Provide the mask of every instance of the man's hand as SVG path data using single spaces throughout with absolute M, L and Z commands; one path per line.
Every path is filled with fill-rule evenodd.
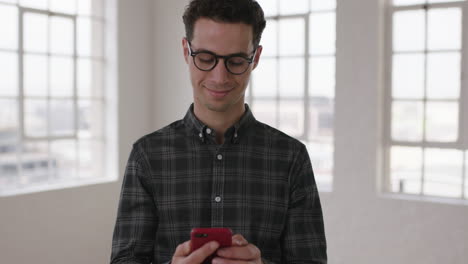
M 191 246 L 190 241 L 186 241 L 177 247 L 171 262 L 171 264 L 201 264 L 204 260 L 215 252 L 219 247 L 218 242 L 214 241 L 207 243 L 201 247 L 191 253 Z
M 232 246 L 224 248 L 217 250 L 217 257 L 213 258 L 212 264 L 245 264 L 249 263 L 256 264 L 262 264 L 261 253 L 259 249 L 254 245 L 249 243 L 242 235 L 237 234 L 232 237 Z

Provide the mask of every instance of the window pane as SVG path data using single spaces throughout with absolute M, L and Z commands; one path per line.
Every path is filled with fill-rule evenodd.
M 78 18 L 77 21 L 77 50 L 79 55 L 84 56 L 91 56 L 91 52 L 92 28 L 92 24 L 90 19 L 86 18 Z
M 330 98 L 319 97 L 315 97 L 310 99 L 309 104 L 309 133 L 308 138 L 315 141 L 317 140 L 322 141 L 328 141 L 332 142 L 333 137 L 334 121 L 334 100 Z
M 18 8 L 13 6 L 0 5 L 0 24 L 5 26 L 0 27 L 0 49 L 9 49 L 16 50 L 18 47 Z
M 80 15 L 88 15 L 88 16 L 92 14 L 92 2 L 95 2 L 95 0 L 78 0 L 77 3 L 77 13 Z
M 82 0 L 49 0 L 50 6 L 50 10 L 56 12 L 72 14 L 76 13 L 76 1 L 81 2 L 79 1 L 84 1 Z
M 49 150 L 49 146 L 47 142 L 43 141 L 36 142 L 25 142 L 23 145 L 21 159 L 22 173 L 19 177 L 19 183 L 23 185 L 43 184 L 49 182 L 49 156 L 48 152 Z
M 392 97 L 402 99 L 407 98 L 422 99 L 424 96 L 424 67 L 425 69 L 424 60 L 424 54 L 402 54 L 393 56 L 392 77 Z
M 265 16 L 273 16 L 278 14 L 278 4 L 277 0 L 257 0 L 257 1 L 263 9 Z M 283 0 L 279 0 L 281 1 Z
M 424 191 L 425 194 L 439 196 L 459 198 L 461 197 L 462 185 L 462 165 L 463 161 L 462 156 L 462 152 L 457 150 L 443 149 L 426 149 L 425 154 L 425 168 Z
M 394 146 L 396 147 L 391 147 L 390 154 L 391 187 L 392 192 L 398 192 L 414 194 L 419 194 L 421 191 L 421 181 L 422 159 L 422 149 L 417 147 L 406 147 Z
M 18 84 L 18 57 L 16 53 L 4 52 L 0 52 L 0 96 L 17 96 L 19 91 Z
M 73 58 L 57 57 L 51 57 L 50 62 L 50 92 L 51 96 L 65 96 L 69 97 L 73 96 Z
M 47 128 L 48 124 L 47 115 L 47 101 L 45 100 L 30 99 L 26 99 L 24 103 L 24 124 L 25 132 L 26 136 L 31 137 L 42 137 L 47 136 Z
M 263 33 L 262 34 L 261 45 L 263 46 L 262 55 L 263 58 L 267 56 L 276 56 L 278 53 L 277 47 L 278 33 L 278 25 L 277 21 L 273 20 L 267 20 L 267 25 Z
M 423 106 L 422 102 L 405 102 L 397 101 L 393 102 L 392 109 L 392 140 L 409 141 L 422 141 L 423 136 Z
M 13 152 L 4 152 L 0 151 L 0 193 L 2 189 L 7 190 L 9 185 L 13 185 L 16 183 L 18 175 L 18 161 L 17 154 Z M 9 146 L 5 146 L 0 143 L 0 150 L 4 148 L 9 148 Z
M 48 80 L 47 79 L 48 74 L 47 57 L 39 55 L 24 55 L 24 74 L 23 78 L 24 84 L 24 94 L 27 96 L 41 96 L 45 97 L 48 93 L 47 84 Z
M 336 9 L 336 0 L 310 0 L 310 3 L 311 11 L 317 11 L 332 10 Z
M 17 153 L 18 149 L 19 130 L 18 129 L 19 125 L 18 118 L 18 105 L 17 100 L 0 99 L 0 191 L 4 186 L 13 184 L 16 182 L 18 174 L 18 157 Z
M 103 106 L 101 101 L 95 100 L 80 100 L 78 106 L 78 134 L 80 138 L 99 138 L 103 136 L 103 126 L 104 122 L 103 117 Z
M 21 6 L 33 8 L 42 9 L 47 9 L 47 1 L 49 0 L 19 0 Z
M 48 19 L 47 15 L 38 14 L 34 13 L 24 13 L 24 44 L 23 44 L 25 52 L 37 52 L 46 53 L 48 50 L 48 43 L 47 39 L 48 33 Z
M 424 50 L 425 44 L 425 15 L 423 10 L 414 10 L 412 11 L 402 11 L 394 13 L 393 22 L 393 51 L 420 51 Z
M 273 59 L 263 58 L 257 68 L 254 71 L 252 78 L 252 91 L 254 97 L 272 97 L 270 98 L 276 97 L 277 93 L 277 60 Z
M 326 189 L 330 189 L 332 186 L 333 164 L 333 155 L 334 151 L 332 142 L 320 142 L 312 141 L 306 144 L 311 161 L 313 167 L 314 177 L 318 186 L 317 186 L 320 191 Z
M 310 44 L 309 48 L 311 54 L 321 55 L 334 54 L 335 52 L 336 30 L 336 14 L 331 12 L 327 13 L 314 14 L 310 15 L 310 23 L 309 38 Z
M 73 100 L 50 100 L 50 128 L 52 136 L 70 136 L 74 134 L 75 126 L 75 119 L 74 104 Z
M 301 98 L 300 100 L 280 100 L 279 109 L 280 120 L 279 121 L 279 129 L 285 133 L 291 136 L 296 137 L 302 136 L 304 132 L 304 102 Z
M 102 23 L 92 20 L 88 18 L 77 18 L 77 48 L 79 56 L 86 56 L 101 57 L 103 56 L 103 52 L 104 28 Z
M 458 103 L 432 102 L 428 102 L 426 111 L 426 139 L 430 141 L 443 142 L 452 142 L 457 140 L 458 134 Z
M 446 9 L 432 9 L 428 11 L 428 50 L 453 49 L 461 49 L 461 25 L 461 12 L 460 8 L 448 8 Z
M 277 104 L 275 100 L 254 100 L 252 110 L 257 120 L 258 120 L 273 127 L 277 127 L 276 122 L 277 124 Z
M 55 141 L 52 141 L 50 145 L 51 156 L 52 164 L 55 164 L 52 168 L 52 174 L 55 180 L 67 180 L 72 179 L 77 177 L 77 148 L 75 140 L 59 140 Z
M 289 58 L 287 59 L 282 59 L 279 61 L 280 73 L 280 93 L 281 97 L 293 97 L 295 98 L 304 96 L 304 63 L 304 58 Z
M 309 63 L 309 95 L 318 97 L 322 97 L 333 98 L 335 94 L 335 57 L 318 57 L 316 58 L 310 58 Z
M 461 58 L 460 53 L 433 53 L 428 55 L 428 62 L 427 85 L 428 83 L 427 94 L 427 98 L 444 99 L 455 99 L 459 98 L 460 94 L 461 70 Z
M 304 38 L 305 32 L 305 26 L 304 19 L 300 18 L 294 18 L 292 19 L 281 19 L 279 22 L 279 34 L 281 34 L 279 41 L 280 55 L 283 56 L 299 55 L 303 55 L 305 51 L 305 42 Z
M 78 156 L 79 172 L 80 178 L 104 177 L 103 168 L 103 164 L 105 164 L 103 153 L 103 143 L 99 141 L 79 140 Z
M 290 1 L 279 0 L 280 8 L 280 15 L 299 14 L 303 14 L 308 12 L 309 10 L 309 6 L 308 0 L 295 0 L 293 4 L 292 5 Z
M 50 19 L 51 40 L 50 42 L 51 52 L 55 54 L 73 55 L 74 49 L 74 39 L 73 41 L 74 35 L 73 22 L 71 19 L 62 17 L 52 16 Z
M 0 99 L 0 145 L 9 141 L 11 135 L 15 135 L 18 131 L 19 124 L 18 117 L 18 101 L 10 99 Z M 11 139 L 12 142 L 16 141 L 16 136 Z M 0 154 L 2 151 L 0 146 L 0 148 Z
M 104 93 L 104 84 L 103 80 L 104 74 L 104 66 L 102 62 L 88 59 L 78 59 L 78 70 L 77 72 L 78 76 L 77 80 L 78 88 L 78 96 L 87 98 L 91 97 L 96 98 L 102 98 Z M 263 65 L 263 59 L 262 62 Z

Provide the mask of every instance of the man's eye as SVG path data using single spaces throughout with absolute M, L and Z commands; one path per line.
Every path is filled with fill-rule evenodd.
M 244 58 L 240 57 L 234 57 L 230 59 L 229 58 L 228 64 L 232 66 L 241 66 L 245 64 L 246 62 L 246 60 Z
M 215 59 L 212 55 L 206 54 L 199 54 L 197 57 L 198 60 L 203 63 L 212 63 L 216 60 Z

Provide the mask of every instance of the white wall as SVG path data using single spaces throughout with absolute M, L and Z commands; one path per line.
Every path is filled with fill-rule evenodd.
M 155 128 L 160 128 L 176 120 L 183 118 L 192 100 L 192 90 L 188 76 L 188 72 L 182 50 L 182 39 L 185 35 L 185 32 L 182 20 L 183 11 L 188 2 L 187 0 L 177 0 L 173 1 L 157 0 L 154 2 L 155 32 L 154 37 L 155 49 L 154 58 L 155 66 L 154 79 L 155 89 L 153 111 L 153 119 Z
M 112 236 L 121 181 L 113 183 L 9 197 L 0 197 L 0 263 L 21 264 L 27 263 L 40 264 L 68 263 L 72 264 L 87 263 L 93 264 L 109 262 Z M 153 86 L 153 0 L 121 0 L 118 4 L 118 49 L 119 63 L 118 67 L 119 99 L 119 175 L 122 175 L 132 142 L 142 135 L 151 131 Z

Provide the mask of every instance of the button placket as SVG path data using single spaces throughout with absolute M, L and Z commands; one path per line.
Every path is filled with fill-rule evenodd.
M 212 226 L 223 226 L 223 202 L 225 174 L 225 167 L 224 154 L 220 150 L 224 149 L 221 147 L 220 149 L 217 149 L 214 159 L 213 170 L 213 187 L 212 192 L 213 190 L 212 197 Z

